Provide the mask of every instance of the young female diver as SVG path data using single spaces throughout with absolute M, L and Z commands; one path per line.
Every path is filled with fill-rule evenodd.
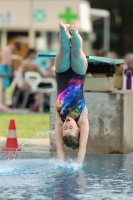
M 56 56 L 55 62 L 57 85 L 58 91 L 57 95 L 56 106 L 56 119 L 55 130 L 56 140 L 57 156 L 59 160 L 63 161 L 64 157 L 63 144 L 73 149 L 78 149 L 78 154 L 76 159 L 76 163 L 80 164 L 83 162 L 86 150 L 86 148 L 89 131 L 88 112 L 83 94 L 83 87 L 87 66 L 87 60 L 82 50 L 82 39 L 78 32 L 78 31 L 75 25 L 71 25 L 59 23 L 60 31 L 59 40 L 60 44 L 60 48 Z

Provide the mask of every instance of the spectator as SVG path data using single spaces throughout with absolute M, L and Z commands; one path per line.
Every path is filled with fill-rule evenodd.
M 107 52 L 105 50 L 101 49 L 100 49 L 95 52 L 95 56 L 104 57 L 108 56 L 107 55 Z
M 124 65 L 125 74 L 126 72 L 126 71 L 130 69 L 132 72 L 133 74 L 133 53 L 129 53 L 125 55 L 124 58 L 125 62 Z
M 24 77 L 26 72 L 30 71 L 37 72 L 43 77 L 45 77 L 45 76 L 38 67 L 37 65 L 32 62 L 35 58 L 36 56 L 36 50 L 34 49 L 29 49 L 26 56 L 21 63 L 18 69 L 17 74 L 17 83 L 13 93 L 12 98 L 13 107 L 21 107 L 21 105 L 25 96 L 25 93 L 28 88 L 29 90 L 29 86 L 27 82 L 26 82 Z M 26 107 L 28 108 L 33 102 L 34 104 L 35 98 L 35 94 L 31 95 L 30 94 Z
M 20 43 L 15 41 L 16 42 L 13 42 L 4 48 L 4 49 L 1 53 L 1 59 L 0 70 L 0 74 L 3 74 L 4 75 L 3 80 L 3 89 L 2 94 L 3 92 L 2 97 L 3 97 L 2 99 L 2 103 L 5 104 L 6 104 L 5 101 L 5 89 L 9 87 L 10 83 L 10 75 L 12 64 L 11 59 L 11 55 L 15 52 L 13 51 L 20 50 Z
M 18 70 L 18 81 L 17 85 L 21 90 L 25 89 L 29 87 L 24 78 L 26 72 L 30 71 L 34 72 L 38 72 L 41 76 L 41 77 L 45 78 L 46 77 L 51 77 L 55 78 L 55 72 L 54 72 L 50 69 L 54 67 L 50 65 L 50 67 L 46 69 L 42 70 L 40 70 L 38 66 L 34 63 L 33 62 L 33 61 L 36 57 L 36 50 L 34 49 L 29 49 L 27 54 L 26 56 L 20 65 L 19 69 Z
M 106 57 L 110 58 L 114 58 L 114 59 L 118 58 L 118 56 L 116 52 L 112 51 L 111 51 L 107 53 Z
M 47 76 L 55 78 L 55 67 L 54 60 L 49 60 L 50 64 L 50 66 L 48 68 L 44 69 L 44 72 Z
M 55 77 L 55 72 L 48 70 L 43 70 L 43 71 L 39 69 L 39 68 L 33 61 L 36 57 L 36 50 L 34 49 L 29 49 L 26 56 L 23 61 L 22 61 L 18 70 L 17 77 L 18 75 L 18 81 L 13 94 L 13 105 L 15 101 L 15 106 L 16 104 L 16 98 L 15 96 L 18 91 L 21 91 L 21 95 L 18 101 L 17 106 L 18 107 L 20 107 L 24 98 L 26 89 L 27 90 L 28 88 L 29 90 L 29 86 L 25 79 L 25 73 L 29 71 L 36 72 L 40 74 L 42 78 L 51 77 Z M 31 95 L 30 96 L 28 102 L 26 106 L 27 108 L 31 107 L 31 105 L 35 103 L 36 106 L 36 103 L 38 107 L 38 103 L 36 102 L 35 101 L 35 94 Z
M 24 77 L 26 72 L 30 71 L 34 72 L 38 72 L 42 77 L 46 77 L 46 75 L 39 69 L 37 65 L 32 62 L 35 59 L 36 55 L 36 50 L 34 49 L 29 49 L 26 56 L 23 61 L 22 61 L 20 65 L 17 73 L 18 79 L 17 85 L 19 89 L 24 90 L 28 88 L 29 88 L 29 86 L 27 82 L 26 82 Z

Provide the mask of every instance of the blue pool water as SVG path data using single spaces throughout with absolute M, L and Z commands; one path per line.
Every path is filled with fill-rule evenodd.
M 56 158 L 56 154 L 48 153 L 50 154 L 38 154 L 28 153 L 30 154 L 23 153 L 19 153 L 15 159 L 11 160 L 7 159 L 5 153 L 0 153 L 0 200 L 29 200 L 82 200 L 133 200 L 133 156 L 129 155 L 86 155 L 83 165 L 78 167 L 74 161 L 75 157 L 74 153 L 73 155 L 67 154 L 66 162 L 63 164 L 59 163 Z

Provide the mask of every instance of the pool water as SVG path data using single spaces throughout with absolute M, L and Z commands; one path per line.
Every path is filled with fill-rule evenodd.
M 76 154 L 69 155 L 71 154 L 66 154 L 66 162 L 63 164 L 59 163 L 56 158 L 56 154 L 52 153 L 46 154 L 19 153 L 16 158 L 11 160 L 6 158 L 6 154 L 1 152 L 0 157 L 0 200 L 22 200 L 63 200 L 119 200 L 117 199 L 126 200 L 133 200 L 133 156 L 129 155 L 86 155 L 83 165 L 77 166 L 75 162 L 74 162 Z

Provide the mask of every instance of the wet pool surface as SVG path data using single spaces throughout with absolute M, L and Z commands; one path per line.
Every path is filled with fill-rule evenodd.
M 0 153 L 0 200 L 6 199 L 11 200 L 29 200 L 73 200 L 119 200 L 117 199 L 126 200 L 133 200 L 133 155 L 86 155 L 83 166 L 77 166 L 74 161 L 76 156 L 67 154 L 66 162 L 63 164 L 59 163 L 56 158 L 56 154 L 51 153 L 47 154 L 19 153 L 15 159 L 7 159 L 6 153 Z

